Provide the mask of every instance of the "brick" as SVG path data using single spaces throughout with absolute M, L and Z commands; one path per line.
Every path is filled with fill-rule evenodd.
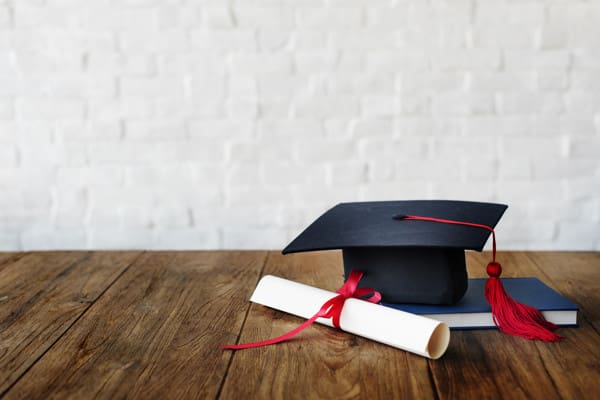
M 413 181 L 404 181 L 400 184 L 392 185 L 385 183 L 374 182 L 361 185 L 358 189 L 359 192 L 356 201 L 378 201 L 404 199 L 419 198 L 424 199 L 431 198 L 430 189 L 430 185 L 426 182 L 422 180 L 415 180 Z M 353 196 L 348 196 L 347 199 L 353 199 Z M 341 199 L 340 201 L 350 201 Z
M 338 29 L 346 29 L 350 28 L 359 29 L 363 23 L 363 12 L 361 7 L 302 7 L 298 9 L 296 14 L 297 24 L 300 29 L 317 29 L 326 26 L 333 30 Z
M 254 163 L 236 162 L 236 164 L 228 168 L 226 176 L 227 182 L 230 185 L 259 185 L 263 182 L 261 176 L 261 170 L 259 165 Z
M 583 91 L 572 91 L 565 95 L 566 110 L 575 114 L 580 113 L 597 113 L 600 109 L 600 93 Z
M 12 99 L 8 98 L 0 98 L 0 120 L 9 120 L 13 119 L 15 114 L 14 109 L 14 103 Z M 1 138 L 1 133 L 0 136 Z
M 393 30 L 375 29 L 371 30 L 341 29 L 332 32 L 328 35 L 333 47 L 344 50 L 367 51 L 372 51 L 385 50 L 390 51 L 395 49 L 397 40 Z M 414 61 L 404 61 L 404 64 L 410 63 L 414 63 Z
M 514 157 L 514 156 L 509 159 L 501 156 L 498 165 L 498 177 L 500 181 L 511 180 L 528 179 L 532 177 L 532 162 L 526 157 Z
M 566 26 L 562 24 L 554 24 L 550 23 L 542 26 L 538 41 L 539 42 L 538 47 L 542 49 L 553 49 L 566 48 L 569 43 L 569 32 Z
M 535 74 L 531 72 L 527 73 L 505 72 L 484 72 L 476 71 L 469 74 L 469 82 L 468 86 L 469 90 L 478 91 L 503 91 L 514 90 L 535 89 Z
M 12 76 L 8 75 L 0 75 L 0 96 L 6 97 L 11 96 L 11 97 L 19 94 L 19 85 L 18 81 L 13 78 Z
M 511 50 L 513 49 L 504 51 L 504 62 L 507 70 L 516 69 L 521 70 L 527 68 L 567 68 L 570 64 L 570 52 L 564 49 L 538 51 L 526 50 Z
M 29 52 L 19 48 L 15 53 L 15 59 L 16 67 L 23 73 L 35 75 L 38 74 L 71 73 L 79 73 L 83 71 L 84 58 L 82 53 L 72 53 L 52 54 L 44 50 L 41 52 Z
M 318 97 L 304 96 L 303 97 L 295 99 L 294 106 L 294 111 L 295 117 L 305 118 L 308 117 L 316 117 L 320 118 L 329 117 L 336 117 L 343 116 L 350 117 L 358 114 L 359 106 L 359 102 L 358 98 L 351 96 L 322 96 Z
M 252 30 L 235 30 L 231 29 L 215 30 L 214 31 L 195 29 L 190 32 L 191 42 L 192 49 L 201 50 L 234 51 L 252 51 L 257 49 L 256 33 Z
M 14 26 L 18 29 L 33 29 L 41 27 L 48 29 L 58 29 L 73 28 L 77 27 L 81 19 L 81 13 L 75 8 L 67 9 L 63 7 L 47 6 L 42 7 L 20 4 L 16 4 L 13 9 L 14 19 Z
M 299 74 L 305 75 L 306 74 L 329 72 L 339 70 L 342 61 L 339 54 L 335 54 L 329 51 L 323 51 L 319 52 L 313 51 L 311 52 L 297 52 L 294 58 L 294 65 Z M 351 69 L 355 71 L 360 71 L 362 68 L 362 56 L 359 54 L 351 54 L 345 53 L 346 57 L 343 61 L 346 63 L 344 69 Z
M 567 152 L 561 137 L 512 137 L 505 138 L 501 141 L 499 149 L 501 157 L 507 159 L 521 156 L 536 160 L 541 159 L 556 159 L 567 156 Z
M 205 120 L 191 120 L 188 124 L 189 135 L 193 138 L 217 138 L 221 137 L 238 138 L 250 138 L 254 132 L 254 121 L 237 120 L 227 119 L 207 119 Z
M 18 156 L 17 149 L 13 146 L 2 146 L 0 149 L 0 165 L 4 168 L 8 168 L 12 167 L 17 166 L 18 160 Z
M 137 75 L 146 76 L 155 74 L 157 69 L 155 57 L 143 54 L 121 54 L 114 52 L 94 52 L 90 53 L 87 57 L 87 70 L 95 74 L 128 75 Z
M 89 202 L 87 190 L 82 188 L 63 188 L 59 191 L 57 191 L 56 198 L 55 213 L 53 216 L 54 226 L 58 228 L 76 228 L 83 227 Z
M 224 29 L 233 28 L 235 24 L 235 21 L 230 5 L 220 4 L 211 4 L 203 7 L 203 21 L 206 26 L 210 28 L 219 29 Z
M 20 251 L 22 250 L 19 233 L 12 233 L 2 232 L 0 235 L 0 251 Z
M 116 229 L 112 228 L 104 229 L 100 228 L 98 229 L 91 229 L 89 235 L 89 247 L 100 250 L 128 250 L 141 249 L 139 250 L 149 249 L 152 241 L 152 231 L 149 229 L 130 228 L 126 229 Z
M 292 58 L 289 54 L 281 53 L 268 54 L 256 53 L 235 54 L 232 59 L 232 72 L 236 73 L 240 72 L 247 73 L 270 74 L 292 74 Z
M 197 228 L 193 228 L 161 229 L 154 232 L 151 248 L 155 250 L 210 250 L 222 247 L 220 241 L 220 237 L 218 229 L 209 229 L 201 227 Z
M 573 67 L 596 68 L 600 68 L 600 51 L 596 48 L 576 48 L 572 50 L 573 56 Z
M 351 132 L 353 137 L 357 138 L 365 136 L 381 136 L 391 134 L 394 130 L 394 120 L 391 118 L 365 118 L 354 122 L 351 126 Z
M 597 131 L 594 120 L 593 118 L 587 115 L 577 116 L 579 115 L 564 115 L 559 122 L 558 125 L 561 133 L 572 137 L 575 136 L 592 136 L 597 133 Z
M 559 93 L 548 92 L 544 93 L 526 92 L 507 92 L 499 94 L 498 106 L 499 112 L 503 114 L 543 114 L 554 115 L 564 111 L 564 106 L 562 98 Z
M 405 24 L 410 22 L 413 17 L 411 8 L 402 6 L 391 6 L 383 7 L 375 5 L 373 6 L 366 7 L 365 19 L 365 23 L 368 28 L 390 29 L 394 29 Z
M 105 141 L 91 144 L 88 147 L 88 156 L 90 164 L 117 163 L 131 163 L 150 162 L 157 159 L 157 154 L 159 150 L 156 144 L 150 142 L 128 143 Z
M 27 120 L 48 120 L 61 119 L 80 120 L 84 118 L 84 113 L 85 107 L 84 102 L 80 99 L 68 98 L 40 99 L 29 98 L 18 100 L 16 105 L 18 117 Z
M 528 24 L 534 26 L 539 26 L 544 22 L 545 16 L 545 5 L 541 2 L 528 2 L 520 3 L 516 2 L 509 5 L 508 10 L 507 21 L 512 24 Z M 499 17 L 495 21 L 501 20 Z
M 258 94 L 261 98 L 266 98 L 283 96 L 287 98 L 298 94 L 307 92 L 310 83 L 307 79 L 285 73 L 279 73 L 275 74 L 257 74 Z
M 56 29 L 45 33 L 47 44 L 47 49 L 54 53 L 61 54 L 65 53 L 70 54 L 74 53 L 91 55 L 97 53 L 110 53 L 117 50 L 117 46 L 116 35 L 112 32 L 93 32 Z
M 77 122 L 68 121 L 57 123 L 55 127 L 56 136 L 63 141 L 72 142 L 87 142 L 99 140 L 115 141 L 121 138 L 122 134 L 122 124 L 115 120 L 97 120 L 99 121 Z
M 488 23 L 482 26 L 475 26 L 472 33 L 474 47 L 485 47 L 508 48 L 534 48 L 535 42 L 535 27 L 529 24 L 509 24 L 495 22 L 497 23 Z
M 596 249 L 600 240 L 600 235 L 596 224 L 590 223 L 586 221 L 565 221 L 558 224 L 558 233 L 556 241 L 556 246 L 558 249 L 581 250 L 585 250 Z
M 294 27 L 294 19 L 293 8 L 289 7 L 281 6 L 261 7 L 263 6 L 242 6 L 234 5 L 231 11 L 237 27 L 244 29 L 253 29 L 257 27 L 288 29 Z
M 119 186 L 123 184 L 124 180 L 124 172 L 122 167 L 112 166 L 103 166 L 102 168 L 80 167 L 64 167 L 62 166 L 57 168 L 56 183 L 60 188 L 87 187 L 88 186 Z
M 330 162 L 355 157 L 356 153 L 356 144 L 350 141 L 324 140 L 305 140 L 295 145 L 293 150 L 296 159 L 301 162 Z
M 260 28 L 257 33 L 257 42 L 259 51 L 270 52 L 287 51 L 294 45 L 294 31 L 287 29 L 283 30 L 279 28 L 265 28 L 267 29 Z
M 494 150 L 495 144 L 495 136 L 490 136 L 478 135 L 469 137 L 436 137 L 432 144 L 432 155 L 435 160 L 440 160 L 437 162 L 442 163 L 446 160 L 452 160 L 453 163 L 457 164 L 456 156 L 460 154 L 461 162 L 469 160 L 476 156 L 480 156 L 487 159 L 495 160 L 495 154 Z M 455 169 L 459 166 L 456 164 Z
M 44 226 L 46 227 L 36 227 L 25 230 L 21 235 L 20 241 L 21 243 L 21 250 L 28 251 L 37 250 L 37 251 L 61 249 L 66 250 L 81 250 L 88 249 L 86 233 L 84 229 L 78 228 L 60 229 L 56 227 Z
M 399 98 L 388 95 L 366 95 L 361 102 L 361 115 L 367 118 L 388 117 L 393 116 L 399 107 Z
M 323 136 L 333 138 L 337 138 L 342 140 L 348 138 L 352 138 L 352 128 L 354 121 L 343 118 L 329 118 L 324 121 L 323 126 Z M 315 134 L 315 136 L 320 136 L 320 133 L 317 131 L 309 131 Z
M 421 72 L 400 73 L 396 82 L 396 90 L 405 93 L 420 93 L 432 90 L 438 92 L 459 91 L 467 88 L 467 80 L 468 74 L 462 71 L 447 71 L 441 72 L 419 71 Z
M 481 181 L 473 181 L 467 182 L 458 180 L 440 179 L 431 183 L 430 193 L 429 198 L 440 199 L 468 199 L 471 201 L 480 201 L 484 202 L 497 201 L 495 197 L 494 183 L 485 180 Z
M 155 97 L 164 96 L 183 96 L 185 92 L 185 85 L 182 77 L 177 77 L 156 77 L 152 78 L 142 77 L 122 77 L 119 81 L 121 94 L 126 97 L 129 96 L 151 96 Z
M 237 207 L 241 205 L 246 206 L 264 206 L 264 204 L 282 204 L 291 203 L 294 198 L 294 193 L 281 187 L 266 187 L 258 185 L 246 184 L 242 184 L 238 185 L 232 186 L 225 191 L 224 204 L 230 207 Z
M 359 185 L 367 182 L 367 174 L 369 170 L 366 163 L 349 161 L 350 162 L 331 163 L 333 164 L 328 165 L 327 172 L 329 181 L 334 187 L 350 185 Z
M 174 228 L 185 228 L 190 226 L 192 222 L 191 215 L 191 211 L 176 204 L 167 205 L 162 203 L 159 208 L 154 209 L 151 214 L 152 224 L 155 226 L 163 227 L 167 229 Z
M 440 70 L 457 69 L 478 69 L 495 70 L 499 68 L 501 58 L 499 49 L 490 48 L 488 49 L 463 49 L 441 50 L 430 53 L 432 66 Z
M 118 43 L 119 49 L 123 54 L 156 53 L 166 54 L 186 52 L 190 50 L 190 44 L 187 32 L 181 29 L 172 29 L 164 30 L 164 29 L 159 32 L 150 32 L 134 30 L 132 31 L 120 32 L 118 36 Z
M 386 135 L 381 137 L 377 137 L 361 138 L 358 142 L 358 147 L 361 158 L 366 160 L 379 159 L 395 160 L 398 159 L 420 159 L 427 155 L 430 147 L 427 138 L 413 138 L 391 139 Z
M 410 51 L 404 51 L 400 52 L 396 51 L 369 51 L 366 56 L 366 71 L 372 74 L 386 72 L 409 71 L 416 71 L 424 69 L 428 66 L 428 60 L 424 51 L 420 50 L 414 50 Z
M 576 91 L 600 91 L 600 79 L 598 79 L 600 72 L 600 68 L 596 68 L 594 69 L 578 70 L 574 70 L 571 74 L 571 87 Z
M 328 42 L 329 44 L 328 36 L 325 30 L 315 30 L 295 29 L 292 36 L 291 43 L 292 48 L 297 51 L 322 51 L 329 48 Z
M 324 166 L 320 165 L 308 165 L 310 166 L 288 162 L 272 162 L 267 165 L 262 163 L 260 170 L 260 176 L 262 177 L 262 181 L 267 185 L 282 185 L 310 183 L 325 183 L 326 172 Z
M 457 92 L 455 93 L 446 93 L 434 96 L 432 99 L 432 113 L 442 115 L 457 115 L 480 114 L 489 114 L 494 112 L 494 98 L 490 93 L 482 92 L 475 92 L 465 93 Z
M 127 121 L 124 126 L 125 138 L 135 140 L 143 140 L 160 138 L 161 139 L 180 139 L 185 137 L 187 133 L 185 124 L 181 121 L 158 120 L 158 121 Z
M 234 96 L 225 102 L 226 114 L 231 118 L 239 118 L 252 119 L 259 115 L 259 106 L 257 97 L 253 96 Z
M 144 31 L 148 32 L 155 31 L 158 26 L 158 9 L 154 7 L 134 7 L 136 8 L 116 7 L 111 4 L 100 4 L 98 5 L 91 5 L 83 9 L 82 16 L 83 25 L 90 31 L 104 31 L 108 30 L 115 31 Z
M 576 176 L 580 178 L 593 178 L 595 174 L 596 169 L 600 166 L 600 162 L 589 159 L 585 160 L 577 159 L 561 159 L 551 158 L 549 159 L 538 159 L 533 162 L 533 178 L 546 179 L 552 179 L 556 180 L 561 179 L 567 179 L 573 176 Z M 598 146 L 596 154 L 600 157 L 599 147 Z
M 559 69 L 538 69 L 536 73 L 538 78 L 536 79 L 537 85 L 537 89 L 542 90 L 562 90 L 567 89 L 569 81 L 569 75 L 567 70 Z
M 358 186 L 350 185 L 334 187 L 323 184 L 316 184 L 311 182 L 306 184 L 299 185 L 295 185 L 292 189 L 291 195 L 294 201 L 306 208 L 311 208 L 325 211 L 334 205 L 341 202 L 358 201 L 362 186 Z M 320 215 L 320 213 L 311 213 L 309 219 L 313 220 L 316 215 Z
M 571 156 L 574 157 L 583 159 L 583 158 L 599 160 L 600 158 L 600 140 L 598 137 L 580 138 L 576 137 L 572 139 L 570 151 Z
M 265 139 L 287 137 L 319 137 L 324 135 L 322 123 L 318 120 L 313 118 L 305 118 L 297 119 L 262 119 L 258 121 L 257 132 L 258 136 Z
M 12 23 L 12 19 L 11 10 L 6 6 L 4 6 L 0 4 L 0 29 L 5 29 L 11 27 Z
M 0 52 L 0 74 L 5 75 L 13 74 L 17 71 L 13 54 L 10 52 L 6 51 L 4 52 Z
M 259 228 L 246 228 L 232 226 L 234 227 L 225 227 L 223 230 L 223 248 L 228 249 L 277 249 L 282 248 L 285 244 L 285 230 L 282 228 L 270 227 L 269 229 Z

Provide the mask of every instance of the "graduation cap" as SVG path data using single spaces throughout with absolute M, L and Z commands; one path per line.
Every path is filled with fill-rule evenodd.
M 556 326 L 547 322 L 537 310 L 516 302 L 505 293 L 498 278 L 501 272 L 501 265 L 495 261 L 496 252 L 494 228 L 508 207 L 502 204 L 460 201 L 438 200 L 413 200 L 409 201 L 396 201 L 341 203 L 327 211 L 309 226 L 283 250 L 283 254 L 319 250 L 342 249 L 344 272 L 346 280 L 353 269 L 365 273 L 359 287 L 371 287 L 380 292 L 384 302 L 399 303 L 452 304 L 460 300 L 466 291 L 468 282 L 465 260 L 465 250 L 481 251 L 489 237 L 493 235 L 493 259 L 487 269 L 490 279 L 486 288 L 486 297 L 490 303 L 496 324 L 504 331 L 521 336 L 546 340 L 559 340 L 559 336 L 551 332 Z M 533 317 L 533 324 L 541 325 L 543 332 L 539 334 L 526 328 Z

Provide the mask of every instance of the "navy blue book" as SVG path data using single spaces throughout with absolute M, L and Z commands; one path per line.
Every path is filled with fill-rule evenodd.
M 383 305 L 445 322 L 450 328 L 461 329 L 495 328 L 491 313 L 491 309 L 484 296 L 486 277 L 477 279 L 469 279 L 468 288 L 463 298 L 455 304 L 448 306 L 413 304 L 400 304 L 382 303 Z M 561 326 L 577 326 L 577 317 L 578 307 L 566 298 L 536 278 L 503 278 L 502 283 L 507 291 L 515 300 L 539 309 L 547 320 Z

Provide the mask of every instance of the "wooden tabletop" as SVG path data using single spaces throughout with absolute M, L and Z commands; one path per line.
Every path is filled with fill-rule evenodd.
M 558 330 L 567 339 L 558 343 L 544 343 L 512 337 L 495 330 L 452 331 L 449 348 L 441 360 L 428 359 L 320 325 L 313 325 L 295 340 L 278 345 L 235 352 L 219 349 L 219 344 L 254 341 L 277 336 L 297 326 L 303 320 L 247 301 L 261 275 L 272 274 L 333 291 L 342 284 L 341 255 L 336 251 L 282 256 L 279 252 L 255 251 L 211 251 L 203 252 L 56 252 L 0 253 L 0 395 L 8 399 L 63 398 L 222 398 L 226 399 L 263 398 L 385 398 L 524 398 L 589 398 L 600 393 L 600 253 L 546 252 L 499 252 L 505 276 L 536 276 L 580 306 L 579 327 Z M 467 253 L 469 276 L 484 277 L 489 254 Z

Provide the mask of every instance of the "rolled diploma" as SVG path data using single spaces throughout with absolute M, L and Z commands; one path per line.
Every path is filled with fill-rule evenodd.
M 441 357 L 446 350 L 449 342 L 450 334 L 448 326 L 442 322 L 380 305 L 349 297 L 345 302 L 340 317 L 340 327 L 344 331 L 433 359 Z M 259 282 L 250 300 L 255 303 L 308 319 L 314 315 L 326 301 L 338 295 L 335 293 L 270 275 L 266 275 Z M 329 326 L 333 326 L 331 319 L 320 318 L 315 321 Z

